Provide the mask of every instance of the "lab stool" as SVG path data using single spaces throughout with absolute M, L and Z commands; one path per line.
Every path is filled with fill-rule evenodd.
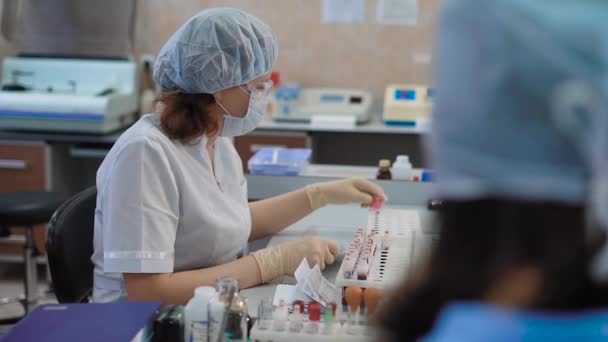
M 25 243 L 23 251 L 24 259 L 24 288 L 25 292 L 22 298 L 6 298 L 0 299 L 0 304 L 7 304 L 17 302 L 21 302 L 27 314 L 38 302 L 37 278 L 36 249 L 33 234 L 33 230 L 35 225 L 47 223 L 51 218 L 54 212 L 62 203 L 66 198 L 54 192 L 18 192 L 14 193 L 0 193 L 0 228 L 6 233 L 9 227 L 25 227 Z M 21 317 L 0 320 L 0 324 L 9 324 L 16 323 Z

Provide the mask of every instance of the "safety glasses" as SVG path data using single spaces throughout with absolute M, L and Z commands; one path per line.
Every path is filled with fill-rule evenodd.
M 268 81 L 258 83 L 254 85 L 239 86 L 239 88 L 249 95 L 250 95 L 255 92 L 256 93 L 261 95 L 266 96 L 268 95 L 273 85 L 273 81 L 272 80 L 268 80 Z

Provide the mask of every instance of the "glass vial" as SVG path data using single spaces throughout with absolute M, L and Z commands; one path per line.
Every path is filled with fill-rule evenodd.
M 208 307 L 209 311 L 209 342 L 226 341 L 247 341 L 248 328 L 247 323 L 247 299 L 238 293 L 239 285 L 237 278 L 228 277 L 217 279 L 216 289 L 218 293 L 210 299 Z M 229 307 L 229 301 L 232 296 L 231 304 Z
M 390 160 L 382 159 L 384 160 L 380 160 L 379 165 L 379 169 L 376 176 L 376 179 L 381 180 L 391 180 L 392 178 L 392 174 L 390 168 L 391 165 Z

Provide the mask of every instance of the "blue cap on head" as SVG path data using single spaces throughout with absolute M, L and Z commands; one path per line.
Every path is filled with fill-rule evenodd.
M 278 57 L 278 43 L 270 27 L 257 18 L 239 9 L 227 8 L 216 8 L 203 11 L 190 19 L 167 41 L 161 50 L 154 66 L 154 79 L 164 92 L 178 90 L 187 93 L 212 93 L 247 83 L 271 71 Z
M 436 78 L 437 96 L 429 148 L 438 180 L 437 189 L 442 198 L 467 199 L 498 197 L 554 201 L 588 206 L 595 219 L 608 228 L 608 19 L 608 2 L 599 0 L 504 0 L 488 1 L 466 0 L 446 0 L 441 23 Z M 604 260 L 593 268 L 596 276 L 608 281 L 608 249 L 604 249 L 599 259 Z

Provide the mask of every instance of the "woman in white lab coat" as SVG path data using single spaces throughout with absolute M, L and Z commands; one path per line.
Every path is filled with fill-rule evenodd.
M 238 259 L 248 242 L 274 234 L 326 204 L 337 203 L 369 204 L 373 197 L 385 197 L 382 189 L 362 178 L 310 185 L 303 189 L 276 197 L 248 204 L 247 184 L 242 171 L 242 163 L 229 138 L 249 133 L 262 120 L 270 87 L 269 74 L 277 59 L 278 47 L 271 29 L 257 18 L 240 10 L 223 8 L 204 11 L 190 19 L 172 36 L 159 53 L 154 70 L 154 78 L 164 91 L 157 100 L 158 113 L 146 115 L 122 135 L 101 165 L 97 177 L 98 198 L 95 219 L 94 252 L 94 301 L 103 302 L 121 300 L 160 300 L 166 303 L 186 303 L 199 285 L 214 285 L 216 278 L 235 275 L 244 289 L 293 272 L 303 258 L 322 267 L 333 262 L 339 248 L 335 242 L 317 237 L 306 238 L 267 248 Z

